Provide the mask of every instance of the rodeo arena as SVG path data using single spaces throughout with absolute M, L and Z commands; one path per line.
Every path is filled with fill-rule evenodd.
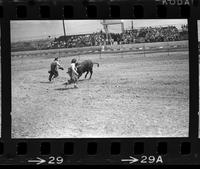
M 139 137 L 188 137 L 189 119 L 189 60 L 188 37 L 188 26 L 186 21 L 184 24 L 168 24 L 151 26 L 135 27 L 133 20 L 99 20 L 100 26 L 96 32 L 86 33 L 69 34 L 70 31 L 67 20 L 59 20 L 62 30 L 58 36 L 50 35 L 27 40 L 11 41 L 12 81 L 12 138 L 84 138 Z M 17 31 L 11 29 L 13 36 Z M 17 22 L 27 22 L 25 21 L 14 21 L 13 26 Z M 129 25 L 125 27 L 125 21 Z M 85 21 L 79 20 L 80 23 Z

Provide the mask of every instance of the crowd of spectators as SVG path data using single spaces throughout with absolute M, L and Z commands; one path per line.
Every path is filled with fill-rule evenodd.
M 104 40 L 105 34 L 101 32 L 97 32 L 95 33 L 90 34 L 74 35 L 66 36 L 62 36 L 58 38 L 55 38 L 54 41 L 49 44 L 48 48 L 59 48 L 57 47 L 64 48 L 83 47 L 88 46 L 98 46 L 103 44 L 104 42 Z
M 126 44 L 144 42 L 156 42 L 175 41 L 187 39 L 187 26 L 183 25 L 181 31 L 178 30 L 175 26 L 159 27 L 146 27 L 139 29 L 126 30 L 122 33 L 111 33 L 106 39 L 106 35 L 103 31 L 90 34 L 79 35 L 63 36 L 60 37 L 55 39 L 49 46 L 49 48 L 55 48 L 59 47 L 64 48 L 81 47 L 88 46 L 99 46 L 105 44 L 103 43 L 110 44 L 114 44 L 112 43 L 121 44 Z
M 123 34 L 123 38 L 122 39 L 124 44 L 130 43 L 147 42 L 160 42 L 171 41 L 175 41 L 180 40 L 180 33 L 178 29 L 174 26 L 170 26 L 166 27 L 148 27 L 142 28 L 138 30 L 128 30 Z
M 92 46 L 100 46 L 106 44 L 112 45 L 113 44 L 128 44 L 132 43 L 151 42 L 161 42 L 170 41 L 187 40 L 188 38 L 188 27 L 187 25 L 183 25 L 182 24 L 181 29 L 178 30 L 178 28 L 174 26 L 160 27 L 146 27 L 138 29 L 125 30 L 123 33 L 110 33 L 107 37 L 105 33 L 105 32 L 102 31 L 89 34 L 73 35 L 61 36 L 57 38 L 53 39 L 47 43 L 43 43 L 39 45 L 35 44 L 29 45 L 28 44 L 29 48 L 33 48 L 33 50 L 40 49 L 44 49 L 65 48 L 83 47 Z

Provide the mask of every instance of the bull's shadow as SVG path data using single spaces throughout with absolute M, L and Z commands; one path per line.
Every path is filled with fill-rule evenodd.
M 90 79 L 78 79 L 78 83 L 81 82 L 88 80 L 92 80 Z M 64 83 L 62 84 L 65 85 L 68 83 L 66 82 Z M 71 84 L 71 83 L 70 82 L 70 84 Z

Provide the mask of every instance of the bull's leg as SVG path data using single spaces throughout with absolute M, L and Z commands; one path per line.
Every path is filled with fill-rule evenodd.
M 93 72 L 93 70 L 90 70 L 90 78 L 88 79 L 91 79 Z
M 81 77 L 82 73 L 79 73 L 78 78 L 79 79 Z
M 88 70 L 87 73 L 85 75 L 85 80 L 89 72 Z

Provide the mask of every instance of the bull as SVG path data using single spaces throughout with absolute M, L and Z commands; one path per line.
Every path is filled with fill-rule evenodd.
M 90 60 L 83 60 L 85 61 L 78 63 L 80 62 L 76 63 L 77 71 L 78 75 L 79 73 L 78 77 L 79 79 L 82 75 L 82 74 L 86 72 L 85 77 L 86 79 L 88 74 L 90 71 L 90 75 L 89 79 L 91 79 L 93 72 L 93 65 L 96 64 L 97 66 L 98 67 L 99 67 L 99 63 L 93 62 Z M 67 72 L 70 76 L 71 74 L 71 70 L 72 72 L 71 68 L 68 68 L 68 72 Z

